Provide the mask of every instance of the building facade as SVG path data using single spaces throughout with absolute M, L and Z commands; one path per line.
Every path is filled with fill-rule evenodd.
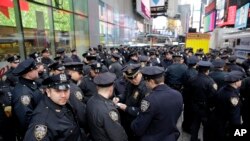
M 87 51 L 89 47 L 95 47 L 99 44 L 102 44 L 106 46 L 116 46 L 130 42 L 136 38 L 137 34 L 148 32 L 150 30 L 146 20 L 135 11 L 136 5 L 136 0 L 0 0 L 0 61 L 2 65 L 6 58 L 9 54 L 19 54 L 23 60 L 27 55 L 35 51 L 40 51 L 48 47 L 54 57 L 56 48 L 62 47 L 65 48 L 67 53 L 69 53 L 71 49 L 77 49 L 78 56 Z

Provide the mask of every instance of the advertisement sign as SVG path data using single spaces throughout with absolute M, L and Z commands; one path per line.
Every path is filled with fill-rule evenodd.
M 206 16 L 205 15 L 204 22 L 204 32 L 206 32 L 213 31 L 215 27 L 216 12 L 214 10 L 212 13 Z
M 221 24 L 224 22 L 225 7 L 225 0 L 217 0 L 216 3 L 217 16 L 216 21 L 216 25 Z
M 247 4 L 238 9 L 236 15 L 235 28 L 245 28 L 247 25 L 248 15 L 249 3 L 247 3 Z
M 151 0 L 151 7 L 153 7 L 164 6 L 165 4 L 165 0 Z
M 147 19 L 150 19 L 150 14 L 151 16 L 150 11 L 150 1 L 148 0 L 136 0 L 136 11 L 142 16 Z

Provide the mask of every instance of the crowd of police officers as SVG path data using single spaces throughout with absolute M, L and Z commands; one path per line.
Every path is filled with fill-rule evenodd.
M 11 55 L 7 58 L 10 68 L 1 79 L 0 96 L 0 140 L 7 141 L 36 141 L 46 141 L 50 140 L 57 141 L 168 141 L 176 141 L 180 134 L 176 125 L 181 113 L 183 112 L 182 130 L 191 135 L 191 141 L 199 141 L 198 133 L 202 123 L 203 127 L 203 141 L 223 141 L 232 140 L 235 129 L 249 129 L 249 114 L 250 66 L 250 52 L 241 66 L 236 63 L 236 58 L 230 50 L 212 50 L 205 55 L 201 49 L 194 54 L 191 48 L 182 49 L 175 47 L 170 48 L 164 47 L 132 47 L 122 46 L 108 49 L 100 45 L 95 48 L 90 48 L 88 52 L 82 54 L 82 60 L 77 55 L 75 49 L 71 50 L 71 56 L 67 56 L 64 48 L 57 48 L 56 57 L 52 60 L 49 51 L 46 47 L 43 51 L 30 53 L 28 59 L 21 61 L 19 55 Z

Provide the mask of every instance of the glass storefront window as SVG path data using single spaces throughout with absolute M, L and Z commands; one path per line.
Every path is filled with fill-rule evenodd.
M 77 53 L 80 57 L 84 52 L 87 52 L 90 42 L 89 44 L 89 32 L 88 19 L 85 17 L 77 15 L 75 15 L 75 41 Z
M 75 47 L 74 34 L 72 17 L 73 15 L 74 14 L 63 11 L 57 10 L 53 10 L 54 15 L 54 19 L 55 37 L 55 48 L 65 48 L 67 53 L 69 53 L 71 49 Z
M 82 15 L 88 15 L 88 5 L 87 0 L 73 0 L 74 6 L 74 12 L 79 14 Z
M 22 21 L 23 26 L 24 40 L 26 55 L 28 55 L 33 52 L 36 51 L 40 51 L 44 49 L 45 48 L 50 48 L 51 50 L 51 41 L 53 41 L 50 36 L 51 36 L 49 30 L 51 28 L 49 25 L 49 16 L 50 8 L 44 6 L 38 5 L 31 3 L 29 3 L 29 10 L 27 11 L 21 11 Z
M 72 11 L 71 4 L 72 4 L 72 0 L 52 0 L 52 6 L 58 8 L 70 11 Z
M 13 6 L 13 3 L 8 3 L 10 4 L 4 3 L 0 3 L 1 4 L 0 7 L 0 62 L 5 61 L 8 55 L 15 54 L 19 54 L 18 37 L 21 37 L 19 36 L 18 36 L 15 19 L 15 14 Z
M 100 24 L 100 29 L 99 27 L 100 31 L 100 43 L 102 44 L 106 44 L 107 30 L 107 23 L 100 21 L 99 26 Z

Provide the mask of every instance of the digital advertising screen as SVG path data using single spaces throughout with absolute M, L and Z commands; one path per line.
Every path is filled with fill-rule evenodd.
M 249 7 L 249 3 L 246 4 L 238 9 L 236 13 L 236 15 L 235 28 L 245 28 L 247 26 L 248 14 Z

